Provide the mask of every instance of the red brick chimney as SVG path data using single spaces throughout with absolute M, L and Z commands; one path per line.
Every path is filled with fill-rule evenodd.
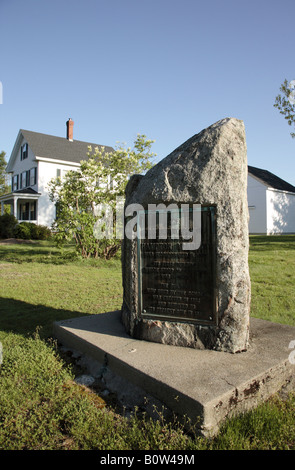
M 68 118 L 70 119 L 66 122 L 67 128 L 67 138 L 69 141 L 73 141 L 73 132 L 74 120 L 73 122 L 71 118 Z

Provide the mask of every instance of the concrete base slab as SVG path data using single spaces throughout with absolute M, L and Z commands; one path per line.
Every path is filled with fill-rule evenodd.
M 104 313 L 54 323 L 54 335 L 65 347 L 80 352 L 103 366 L 107 370 L 127 381 L 135 387 L 139 387 L 181 417 L 185 416 L 191 420 L 205 436 L 214 435 L 225 418 L 252 408 L 283 388 L 287 390 L 295 390 L 295 366 L 291 357 L 290 341 L 295 340 L 295 327 L 273 323 L 251 318 L 250 345 L 246 352 L 236 354 L 207 350 L 200 350 L 173 346 L 133 339 L 126 333 L 120 319 L 120 311 Z

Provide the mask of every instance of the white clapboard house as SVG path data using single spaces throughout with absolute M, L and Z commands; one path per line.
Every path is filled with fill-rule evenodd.
M 20 129 L 8 163 L 6 170 L 11 176 L 11 192 L 0 197 L 2 215 L 4 210 L 4 205 L 11 204 L 11 213 L 20 221 L 29 221 L 40 225 L 51 226 L 56 217 L 56 208 L 54 203 L 50 201 L 47 187 L 50 180 L 58 176 L 62 177 L 68 170 L 76 170 L 80 165 L 81 160 L 85 160 L 89 151 L 88 147 L 91 146 L 93 151 L 95 147 L 101 147 L 103 145 L 75 140 L 73 138 L 73 122 L 70 118 L 66 124 L 66 137 L 64 138 Z M 114 150 L 110 147 L 104 146 L 106 152 Z
M 93 149 L 100 144 L 78 141 L 73 139 L 73 122 L 70 118 L 66 124 L 66 138 L 64 138 L 20 129 L 10 157 L 6 171 L 11 175 L 11 192 L 0 197 L 1 207 L 1 213 L 3 213 L 5 204 L 11 204 L 12 212 L 19 221 L 29 221 L 42 225 L 51 226 L 56 217 L 56 205 L 50 201 L 47 187 L 50 180 L 58 176 L 63 176 L 67 171 L 79 168 L 81 160 L 87 158 L 89 144 Z M 248 182 L 249 230 L 250 234 L 295 233 L 295 187 L 266 170 L 248 166 Z M 106 151 L 113 151 L 111 147 L 104 146 Z
M 248 191 L 249 221 L 249 234 L 282 234 L 295 233 L 295 187 L 270 172 L 266 170 L 248 166 Z

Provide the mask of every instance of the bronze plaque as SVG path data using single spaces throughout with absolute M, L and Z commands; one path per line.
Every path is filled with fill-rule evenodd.
M 214 206 L 201 207 L 201 243 L 198 249 L 183 250 L 184 239 L 171 239 L 171 234 L 167 230 L 167 239 L 160 239 L 156 234 L 156 238 L 151 240 L 146 237 L 138 241 L 138 249 L 140 308 L 142 318 L 146 318 L 172 321 L 191 322 L 211 324 L 216 322 L 216 307 L 215 270 L 216 249 L 215 244 L 215 227 L 216 219 Z M 168 229 L 172 227 L 168 220 Z M 149 211 L 145 211 L 146 218 Z

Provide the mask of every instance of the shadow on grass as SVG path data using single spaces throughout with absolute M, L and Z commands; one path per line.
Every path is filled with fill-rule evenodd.
M 52 336 L 53 326 L 53 322 L 78 317 L 82 317 L 90 315 L 80 312 L 54 308 L 41 305 L 35 305 L 25 302 L 9 298 L 0 298 L 0 330 L 7 333 L 12 332 L 26 336 L 34 334 L 38 330 L 41 338 L 47 338 Z
M 0 244 L 0 262 L 2 261 L 19 264 L 26 263 L 37 263 L 59 265 L 75 263 L 86 263 L 89 265 L 100 267 L 110 267 L 118 265 L 121 261 L 121 251 L 119 250 L 115 256 L 108 260 L 101 258 L 90 258 L 84 259 L 77 251 L 74 244 L 67 244 L 63 247 L 59 248 L 52 242 L 43 242 L 27 241 L 27 243 L 3 243 L 3 240 Z
M 17 263 L 29 262 L 31 263 L 35 262 L 49 264 L 64 264 L 71 261 L 77 260 L 77 253 L 73 247 L 68 247 L 64 249 L 60 249 L 52 244 L 32 243 L 26 244 L 0 244 L 0 261 L 3 261 Z
M 295 250 L 295 235 L 270 235 L 266 236 L 260 235 L 252 235 L 249 237 L 250 243 L 250 251 L 259 251 L 288 250 Z

